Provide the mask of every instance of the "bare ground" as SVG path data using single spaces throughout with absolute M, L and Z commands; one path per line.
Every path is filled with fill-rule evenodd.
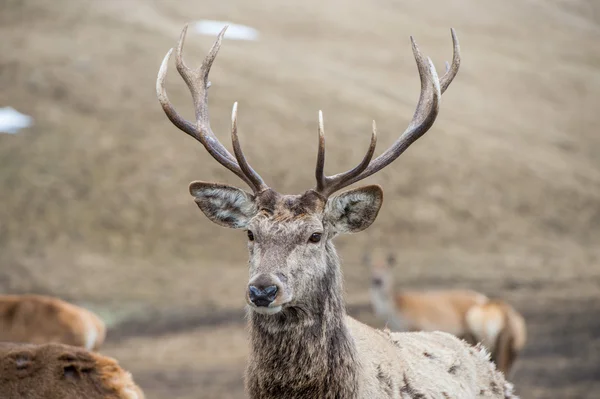
M 300 192 L 313 185 L 317 109 L 323 109 L 328 137 L 328 172 L 350 168 L 367 146 L 371 118 L 378 120 L 380 150 L 393 141 L 409 122 L 418 94 L 418 77 L 407 38 L 411 33 L 440 70 L 451 55 L 450 26 L 458 30 L 464 60 L 459 75 L 446 94 L 436 126 L 393 165 L 368 181 L 381 184 L 387 196 L 378 220 L 367 232 L 337 240 L 344 263 L 347 297 L 354 315 L 377 326 L 369 310 L 364 266 L 358 260 L 365 249 L 394 250 L 401 262 L 396 275 L 401 287 L 468 287 L 506 298 L 527 316 L 530 341 L 511 378 L 524 398 L 594 398 L 600 389 L 600 146 L 598 102 L 600 91 L 600 8 L 594 0 L 409 2 L 380 0 L 351 4 L 341 1 L 270 2 L 266 1 L 56 1 L 5 0 L 0 7 L 0 106 L 10 105 L 36 118 L 36 126 L 18 135 L 0 135 L 0 291 L 50 293 L 91 307 L 112 325 L 105 353 L 117 357 L 133 374 L 150 398 L 242 398 L 242 371 L 247 351 L 242 294 L 246 280 L 244 235 L 216 227 L 202 217 L 187 193 L 187 184 L 196 178 L 242 184 L 208 157 L 199 144 L 175 130 L 159 108 L 153 88 L 161 57 L 175 44 L 183 23 L 203 18 L 226 20 L 256 27 L 262 33 L 259 42 L 226 41 L 212 73 L 211 114 L 213 127 L 226 142 L 231 104 L 239 100 L 241 140 L 253 165 L 271 185 L 282 192 Z M 169 96 L 184 115 L 191 117 L 190 99 L 173 66 L 168 80 Z M 190 34 L 186 48 L 190 63 L 199 63 L 213 39 Z

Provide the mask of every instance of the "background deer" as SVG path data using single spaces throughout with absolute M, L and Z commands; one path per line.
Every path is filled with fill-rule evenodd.
M 373 160 L 376 141 L 375 123 L 368 152 L 358 166 L 349 171 L 332 176 L 324 175 L 325 143 L 322 114 L 319 113 L 319 142 L 316 171 L 316 187 L 298 195 L 282 195 L 270 188 L 247 161 L 242 151 L 237 132 L 237 104 L 233 106 L 231 130 L 234 158 L 211 130 L 208 114 L 209 71 L 218 52 L 225 29 L 220 34 L 201 66 L 193 70 L 183 62 L 182 53 L 186 31 L 184 27 L 176 51 L 176 68 L 189 88 L 195 105 L 196 125 L 186 121 L 177 113 L 168 99 L 164 86 L 171 49 L 165 57 L 159 71 L 156 88 L 159 101 L 169 119 L 179 128 L 202 143 L 212 157 L 247 183 L 252 188 L 252 194 L 228 185 L 197 181 L 190 184 L 190 191 L 201 211 L 212 221 L 221 226 L 245 230 L 248 237 L 250 279 L 246 293 L 251 341 L 251 351 L 245 378 L 246 390 L 251 398 L 349 398 L 436 397 L 474 398 L 479 397 L 513 398 L 512 387 L 495 368 L 484 350 L 474 349 L 448 333 L 392 333 L 375 330 L 349 317 L 345 312 L 340 264 L 332 240 L 338 234 L 359 232 L 371 226 L 384 200 L 380 186 L 366 186 L 332 196 L 337 191 L 375 173 L 391 163 L 432 126 L 438 113 L 441 96 L 456 75 L 460 64 L 458 42 L 453 30 L 454 55 L 452 66 L 448 65 L 446 74 L 439 80 L 431 60 L 424 58 L 413 40 L 413 50 L 421 80 L 421 92 L 416 111 L 408 128 L 392 146 Z
M 115 360 L 81 348 L 60 344 L 45 344 L 41 345 L 9 343 L 0 343 L 0 396 L 4 399 L 78 399 L 82 398 L 91 399 L 145 399 L 142 391 L 134 382 L 130 374 L 121 368 Z
M 524 318 L 514 308 L 500 300 L 490 300 L 486 295 L 470 290 L 451 290 L 395 291 L 392 267 L 397 263 L 395 257 L 390 254 L 386 261 L 379 259 L 374 260 L 367 254 L 362 261 L 371 268 L 371 299 L 375 313 L 386 321 L 388 327 L 394 331 L 443 331 L 454 335 L 472 344 L 482 343 L 491 353 L 492 359 L 500 370 L 508 374 L 517 355 L 524 347 L 526 335 Z
M 61 343 L 85 348 L 89 350 L 98 350 L 104 341 L 106 334 L 106 328 L 104 322 L 96 315 L 88 310 L 52 297 L 33 295 L 0 295 L 0 341 L 40 344 L 47 343 Z
M 527 333 L 525 318 L 510 305 L 504 301 L 497 299 L 492 299 L 485 303 L 476 305 L 467 310 L 466 319 L 468 329 L 476 341 L 481 343 L 490 351 L 492 360 L 496 363 L 497 367 L 507 375 L 510 371 L 517 357 L 524 347 L 526 343 Z

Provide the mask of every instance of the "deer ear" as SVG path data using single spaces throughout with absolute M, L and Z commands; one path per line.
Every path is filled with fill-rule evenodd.
M 325 211 L 326 215 L 325 218 L 335 229 L 339 233 L 354 233 L 359 232 L 369 227 L 375 220 L 382 204 L 383 198 L 383 192 L 380 186 L 375 185 L 358 188 L 344 192 L 328 200 Z
M 257 208 L 255 204 L 253 195 L 234 187 L 222 184 L 195 181 L 190 184 L 189 188 L 191 195 L 195 198 L 195 202 L 205 215 L 213 222 L 224 227 L 239 229 L 245 229 L 249 221 L 257 212 Z

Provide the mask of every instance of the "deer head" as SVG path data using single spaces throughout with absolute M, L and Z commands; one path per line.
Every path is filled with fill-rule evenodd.
M 384 261 L 382 257 L 378 256 L 377 255 L 373 261 L 371 254 L 366 253 L 363 258 L 363 264 L 369 268 L 371 272 L 371 284 L 374 289 L 381 290 L 387 292 L 393 288 L 393 279 L 392 270 L 396 263 L 396 259 L 394 254 L 390 253 Z
M 196 69 L 189 68 L 183 60 L 182 53 L 187 27 L 182 30 L 176 53 L 176 67 L 191 92 L 195 107 L 196 125 L 186 121 L 175 111 L 166 94 L 164 82 L 173 48 L 166 55 L 160 68 L 157 81 L 157 96 L 168 118 L 180 129 L 202 143 L 214 159 L 242 179 L 251 188 L 252 193 L 228 185 L 198 181 L 190 183 L 190 192 L 198 206 L 209 219 L 220 226 L 245 230 L 248 236 L 250 278 L 246 294 L 246 300 L 251 309 L 260 314 L 276 314 L 289 307 L 299 306 L 322 292 L 329 265 L 328 258 L 333 252 L 332 239 L 339 234 L 361 232 L 373 223 L 382 204 L 383 194 L 380 186 L 372 185 L 354 189 L 334 196 L 336 192 L 375 173 L 391 163 L 432 126 L 438 113 L 441 96 L 456 75 L 460 62 L 458 41 L 453 30 L 454 55 L 452 65 L 446 64 L 446 74 L 439 80 L 431 60 L 422 56 L 411 36 L 412 47 L 421 81 L 421 91 L 416 111 L 407 129 L 392 146 L 373 160 L 377 136 L 374 121 L 370 144 L 362 161 L 354 168 L 346 172 L 330 176 L 324 174 L 325 152 L 325 140 L 322 114 L 319 110 L 318 146 L 315 187 L 299 195 L 284 195 L 272 190 L 249 164 L 242 151 L 237 132 L 237 103 L 233 105 L 231 134 L 234 156 L 221 144 L 211 129 L 208 114 L 208 75 L 221 44 L 226 28 L 222 30 L 200 67 Z

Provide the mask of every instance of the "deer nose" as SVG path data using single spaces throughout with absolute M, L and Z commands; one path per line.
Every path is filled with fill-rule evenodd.
M 374 286 L 379 287 L 383 285 L 383 279 L 379 277 L 374 277 L 376 278 L 373 278 L 372 282 Z
M 276 285 L 272 285 L 264 287 L 254 285 L 250 285 L 249 288 L 248 296 L 251 302 L 255 305 L 259 307 L 267 307 L 276 299 L 278 288 Z

